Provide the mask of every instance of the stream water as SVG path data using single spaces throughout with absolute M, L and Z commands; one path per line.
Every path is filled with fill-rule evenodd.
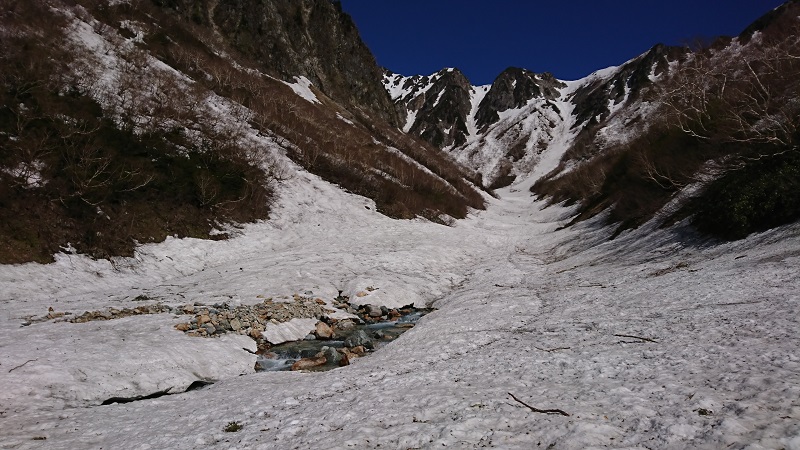
M 373 352 L 390 343 L 402 334 L 415 326 L 418 320 L 430 311 L 426 310 L 415 310 L 392 321 L 382 321 L 374 323 L 367 323 L 359 324 L 345 334 L 337 333 L 336 339 L 324 340 L 317 339 L 294 341 L 273 346 L 263 354 L 259 355 L 256 365 L 256 371 L 289 371 L 294 363 L 303 358 L 313 358 L 326 347 L 337 349 L 344 348 L 347 338 L 361 330 L 370 338 L 372 349 L 367 350 Z M 329 361 L 325 364 L 308 370 L 315 371 L 324 371 L 333 369 L 340 366 L 338 362 Z

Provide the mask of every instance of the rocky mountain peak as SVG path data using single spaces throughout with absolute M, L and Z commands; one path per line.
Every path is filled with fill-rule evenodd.
M 489 91 L 480 103 L 476 117 L 477 126 L 483 129 L 499 120 L 499 113 L 511 109 L 524 107 L 531 99 L 543 97 L 552 100 L 560 95 L 558 89 L 567 86 L 562 82 L 558 81 L 550 73 L 538 74 L 525 69 L 512 67 L 502 72 L 494 81 Z
M 418 76 L 405 77 L 387 71 L 384 75 L 384 84 L 395 104 L 398 114 L 406 119 L 404 131 L 418 136 L 437 147 L 444 148 L 465 143 L 468 135 L 466 120 L 471 110 L 471 98 L 472 86 L 464 74 L 458 68 L 447 68 L 428 76 Z

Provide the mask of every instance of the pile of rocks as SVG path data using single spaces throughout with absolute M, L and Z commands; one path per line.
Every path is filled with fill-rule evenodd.
M 197 303 L 173 306 L 157 303 L 129 308 L 107 308 L 103 310 L 88 311 L 76 316 L 69 312 L 57 312 L 51 307 L 46 315 L 29 318 L 23 325 L 52 320 L 59 322 L 83 323 L 100 320 L 104 321 L 139 315 L 168 313 L 178 316 L 192 316 L 188 321 L 177 324 L 175 328 L 191 336 L 206 337 L 217 337 L 226 333 L 235 333 L 249 336 L 258 343 L 259 355 L 268 352 L 271 346 L 266 340 L 264 332 L 269 324 L 278 325 L 296 319 L 317 319 L 316 327 L 304 340 L 343 340 L 343 347 L 322 346 L 320 352 L 303 355 L 290 366 L 292 370 L 317 370 L 348 365 L 353 359 L 364 355 L 376 347 L 373 339 L 384 340 L 383 332 L 378 330 L 369 335 L 363 329 L 358 329 L 360 325 L 395 320 L 416 310 L 411 306 L 397 310 L 369 304 L 356 307 L 348 303 L 347 297 L 337 297 L 330 306 L 323 299 L 295 294 L 292 298 L 284 297 L 275 301 L 271 297 L 253 305 L 232 306 L 226 303 L 208 305 Z
M 120 309 L 114 308 L 109 308 L 105 310 L 87 312 L 67 320 L 72 323 L 82 323 L 100 320 L 110 320 L 139 315 L 167 313 L 173 313 L 177 309 L 163 304 L 158 303 L 151 305 L 140 306 L 133 308 L 124 308 Z
M 21 326 L 28 326 L 34 323 L 46 322 L 52 320 L 56 322 L 84 323 L 93 321 L 117 319 L 132 316 L 152 314 L 169 313 L 180 314 L 179 308 L 175 308 L 159 303 L 154 303 L 156 304 L 140 306 L 133 308 L 108 308 L 104 310 L 87 311 L 75 317 L 72 312 L 64 311 L 55 311 L 53 307 L 49 307 L 47 315 L 27 317 Z
M 192 336 L 209 337 L 231 332 L 249 336 L 258 341 L 262 340 L 262 333 L 266 328 L 267 323 L 282 323 L 295 318 L 323 318 L 329 311 L 324 307 L 325 303 L 322 299 L 312 299 L 296 295 L 290 302 L 275 302 L 271 298 L 254 305 L 244 305 L 232 307 L 226 304 L 216 305 L 212 307 L 189 305 L 183 306 L 183 313 L 195 315 L 190 321 L 176 325 L 176 329 L 183 331 Z

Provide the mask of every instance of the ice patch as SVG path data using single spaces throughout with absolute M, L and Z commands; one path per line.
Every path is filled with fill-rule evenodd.
M 276 345 L 285 342 L 300 340 L 314 331 L 318 320 L 314 318 L 310 319 L 306 318 L 294 318 L 287 322 L 277 324 L 275 323 L 268 323 L 265 330 L 261 333 L 269 343 Z
M 321 103 L 311 88 L 313 85 L 310 80 L 303 76 L 295 76 L 296 83 L 291 83 L 283 82 L 288 86 L 299 96 L 310 102 L 310 103 L 319 104 Z
M 342 294 L 349 297 L 350 304 L 356 306 L 367 305 L 384 306 L 390 309 L 395 308 L 399 308 L 410 305 L 419 308 L 424 308 L 429 306 L 418 293 L 411 289 L 399 285 L 389 280 L 381 280 L 379 283 L 372 279 L 367 279 L 359 278 L 348 283 Z

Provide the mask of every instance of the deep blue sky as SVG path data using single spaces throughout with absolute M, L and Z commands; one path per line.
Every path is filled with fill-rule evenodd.
M 596 1 L 542 2 L 530 0 L 342 0 L 343 9 L 352 16 L 360 31 L 362 38 L 374 53 L 379 64 L 403 75 L 429 74 L 446 67 L 459 67 L 474 85 L 491 83 L 500 72 L 511 65 L 539 72 L 547 71 L 564 80 L 578 79 L 598 69 L 622 63 L 644 52 L 657 43 L 680 45 L 693 39 L 737 34 L 766 12 L 781 4 L 783 0 L 682 0 Z

